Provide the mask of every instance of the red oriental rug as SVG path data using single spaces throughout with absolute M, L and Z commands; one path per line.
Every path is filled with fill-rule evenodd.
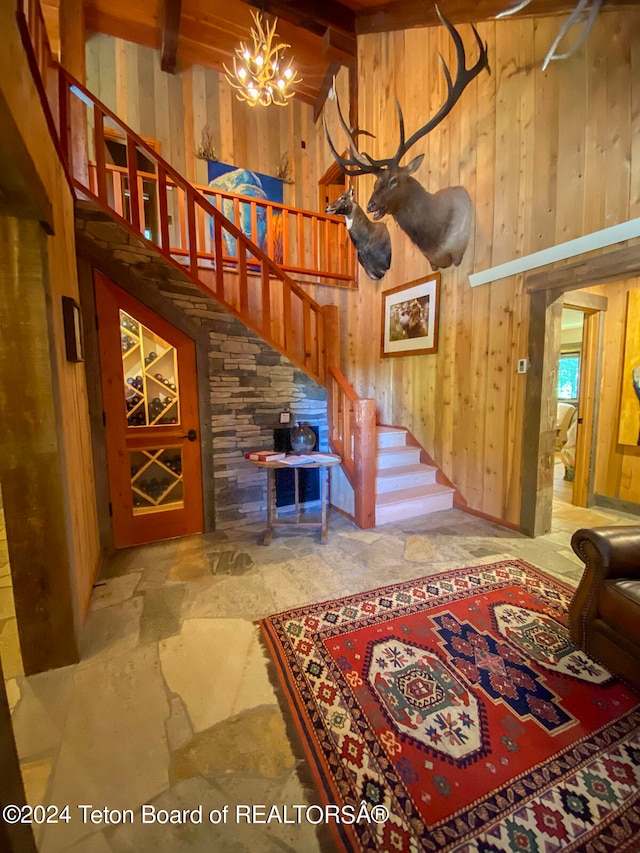
M 510 560 L 419 579 L 336 600 L 302 607 L 266 618 L 261 625 L 325 804 L 337 805 L 327 818 L 342 849 L 350 851 L 490 853 L 551 853 L 555 851 L 640 851 L 640 697 L 571 644 L 567 629 L 567 613 L 573 590 L 523 561 Z

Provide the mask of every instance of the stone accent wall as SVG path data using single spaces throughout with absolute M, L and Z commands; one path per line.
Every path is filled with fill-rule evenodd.
M 232 315 L 188 285 L 172 281 L 161 288 L 161 293 L 209 331 L 209 379 L 214 475 L 216 528 L 221 529 L 266 519 L 266 473 L 244 459 L 244 452 L 255 449 L 273 449 L 273 429 L 278 426 L 280 413 L 288 408 L 291 412 L 291 423 L 304 419 L 319 428 L 319 449 L 328 449 L 327 405 L 326 391 Z
M 279 414 L 287 408 L 291 411 L 291 425 L 300 420 L 308 421 L 319 429 L 319 449 L 328 450 L 326 390 L 219 305 L 156 253 L 104 214 L 78 206 L 76 213 L 76 235 L 78 244 L 91 263 L 158 313 L 167 311 L 166 318 L 171 322 L 171 313 L 184 312 L 191 324 L 208 333 L 208 377 L 199 376 L 199 385 L 208 380 L 211 433 L 210 445 L 203 439 L 202 453 L 211 455 L 213 466 L 213 483 L 204 482 L 204 491 L 214 489 L 215 528 L 223 529 L 266 520 L 266 473 L 243 458 L 247 450 L 273 448 L 273 431 L 279 424 Z

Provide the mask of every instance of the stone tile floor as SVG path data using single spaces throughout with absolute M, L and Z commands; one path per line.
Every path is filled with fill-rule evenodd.
M 309 781 L 296 739 L 286 728 L 255 621 L 269 614 L 317 600 L 333 598 L 390 583 L 509 556 L 520 557 L 575 585 L 583 567 L 570 548 L 570 536 L 577 527 L 638 522 L 638 518 L 600 509 L 584 510 L 556 501 L 552 533 L 533 540 L 456 510 L 362 532 L 333 512 L 328 542 L 322 545 L 316 532 L 278 533 L 269 547 L 257 545 L 260 528 L 198 536 L 119 551 L 106 565 L 93 597 L 80 664 L 28 678 L 18 676 L 7 681 L 28 802 L 70 807 L 71 822 L 35 828 L 40 853 L 72 850 L 84 853 L 211 852 L 330 851 L 332 843 L 311 825 L 239 825 L 232 818 L 236 804 L 306 804 L 320 801 Z M 204 808 L 203 824 L 141 823 L 142 803 L 164 810 Z M 210 825 L 208 812 L 221 809 L 219 825 Z M 221 821 L 225 804 L 231 808 L 226 824 Z M 89 818 L 89 806 L 101 812 Z M 103 809 L 113 810 L 105 822 Z

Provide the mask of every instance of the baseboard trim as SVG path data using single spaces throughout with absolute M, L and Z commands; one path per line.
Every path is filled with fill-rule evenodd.
M 488 514 L 465 505 L 465 506 L 456 507 L 462 511 L 493 523 L 501 527 L 518 532 L 522 531 L 517 523 L 513 523 L 506 520 L 495 517 Z
M 606 508 L 625 513 L 640 516 L 640 504 L 633 502 L 606 496 L 598 494 L 594 494 L 593 499 L 595 505 L 601 507 Z

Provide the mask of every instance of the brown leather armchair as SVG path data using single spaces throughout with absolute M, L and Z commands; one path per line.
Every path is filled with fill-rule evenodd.
M 570 630 L 573 643 L 602 664 L 611 672 L 623 678 L 640 690 L 640 525 L 580 529 L 573 534 L 571 542 L 573 550 L 585 562 L 585 570 L 570 607 Z

